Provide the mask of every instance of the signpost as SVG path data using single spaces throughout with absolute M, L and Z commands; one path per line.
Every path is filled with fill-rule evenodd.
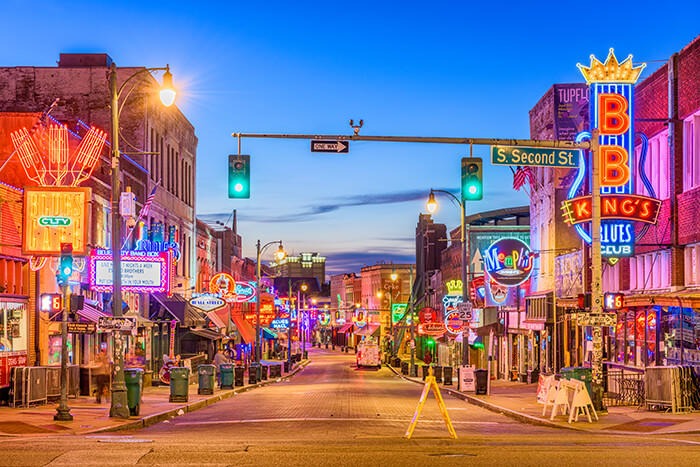
M 491 146 L 491 162 L 495 165 L 511 165 L 549 167 L 566 168 L 577 168 L 579 165 L 579 151 L 575 149 L 562 149 L 525 147 Z
M 334 153 L 349 153 L 349 142 L 341 141 L 314 140 L 313 140 L 311 142 L 311 152 Z
M 106 331 L 131 331 L 137 328 L 137 322 L 136 318 L 124 317 L 100 317 L 98 324 L 99 329 Z
M 67 332 L 73 334 L 92 334 L 96 332 L 96 324 L 92 322 L 68 322 L 67 325 Z

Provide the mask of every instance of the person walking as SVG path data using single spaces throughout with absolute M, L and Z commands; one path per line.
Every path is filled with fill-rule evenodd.
M 96 403 L 101 403 L 104 388 L 109 389 L 110 362 L 106 350 L 102 349 L 96 357 L 92 367 L 92 373 L 95 377 L 97 387 L 96 398 Z
M 228 363 L 229 359 L 225 356 L 223 350 L 219 349 L 213 359 L 213 362 L 215 366 L 216 377 L 217 379 L 217 383 L 220 387 L 221 377 L 221 363 Z

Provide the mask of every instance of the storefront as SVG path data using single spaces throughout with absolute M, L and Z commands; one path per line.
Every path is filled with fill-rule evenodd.
M 8 388 L 10 384 L 10 373 L 12 367 L 22 366 L 26 366 L 28 362 L 27 354 L 29 339 L 28 340 L 29 330 L 28 303 L 25 299 L 1 297 L 0 300 L 0 391 L 4 388 Z

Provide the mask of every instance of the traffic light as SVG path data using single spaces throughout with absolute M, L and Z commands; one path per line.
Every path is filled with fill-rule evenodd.
M 229 155 L 228 188 L 228 197 L 234 199 L 245 199 L 250 198 L 250 155 Z
M 462 189 L 461 198 L 465 201 L 474 201 L 483 199 L 483 162 L 481 158 L 469 157 L 471 158 L 462 158 L 461 165 L 461 179 Z
M 73 247 L 72 243 L 61 243 L 61 253 L 59 271 L 59 276 L 64 279 L 66 279 L 72 275 L 73 269 Z

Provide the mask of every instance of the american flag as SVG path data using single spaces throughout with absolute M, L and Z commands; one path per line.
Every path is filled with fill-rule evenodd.
M 524 185 L 528 181 L 532 184 L 532 172 L 530 166 L 523 167 L 519 165 L 514 173 L 513 186 L 514 189 L 519 191 Z
M 151 205 L 155 199 L 155 195 L 158 185 L 156 184 L 147 199 L 146 202 L 143 207 L 139 216 L 139 219 L 143 218 L 148 215 Z

